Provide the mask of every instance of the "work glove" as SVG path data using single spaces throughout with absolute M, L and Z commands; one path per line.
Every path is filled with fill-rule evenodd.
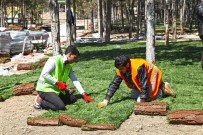
M 87 97 L 89 96 L 85 93 L 82 94 L 83 97 L 86 102 L 87 103 L 92 102 L 96 101 L 95 100 L 89 97 Z
M 108 105 L 108 100 L 104 99 L 103 102 L 99 102 L 98 104 L 98 108 L 100 108 L 104 107 Z
M 56 84 L 61 91 L 65 91 L 67 86 L 64 82 L 57 82 Z

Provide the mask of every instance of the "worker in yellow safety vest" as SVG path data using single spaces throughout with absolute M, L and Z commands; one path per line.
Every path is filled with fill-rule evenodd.
M 45 65 L 37 82 L 36 90 L 38 94 L 37 95 L 35 99 L 34 109 L 43 109 L 60 110 L 64 110 L 66 109 L 66 105 L 69 104 L 73 103 L 76 101 L 76 97 L 68 90 L 66 83 L 68 79 L 69 78 L 70 78 L 76 88 L 83 97 L 87 104 L 88 103 L 94 101 L 94 99 L 92 99 L 87 95 L 82 87 L 80 82 L 77 79 L 72 70 L 71 64 L 75 62 L 75 61 L 79 55 L 79 51 L 76 47 L 71 45 L 66 48 L 65 53 L 64 55 L 52 56 L 54 57 L 49 58 Z

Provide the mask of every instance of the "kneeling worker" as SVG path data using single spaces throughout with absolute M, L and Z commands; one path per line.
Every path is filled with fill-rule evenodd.
M 62 57 L 62 55 L 54 56 L 48 59 L 46 63 L 38 80 L 36 88 L 38 94 L 36 97 L 34 107 L 36 109 L 41 109 L 62 110 L 66 110 L 65 106 L 72 103 L 76 101 L 76 97 L 67 90 L 66 80 L 67 82 L 68 78 L 70 78 L 74 85 L 87 103 L 94 101 L 94 99 L 91 99 L 85 92 L 82 87 L 80 83 L 75 76 L 73 71 L 72 70 L 71 64 L 74 63 L 77 58 L 79 54 L 79 52 L 76 47 L 75 47 L 71 45 L 66 48 L 65 53 Z
M 125 83 L 131 90 L 132 88 L 132 98 L 136 99 L 138 103 L 139 102 L 149 102 L 158 98 L 160 98 L 164 96 L 171 96 L 175 98 L 177 96 L 176 95 L 173 90 L 170 86 L 169 83 L 165 82 L 162 81 L 162 74 L 159 68 L 152 64 L 149 64 L 146 60 L 142 59 L 131 59 L 127 56 L 123 55 L 115 57 L 115 60 L 116 74 L 113 80 L 110 84 L 106 94 L 105 99 L 101 102 L 98 103 L 98 107 L 101 108 L 107 105 L 112 97 L 119 87 L 123 79 Z

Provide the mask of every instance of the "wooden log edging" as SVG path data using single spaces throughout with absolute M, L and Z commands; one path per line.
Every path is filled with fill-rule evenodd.
M 172 124 L 178 124 L 193 125 L 203 125 L 203 110 L 176 110 L 168 112 L 169 123 Z
M 86 125 L 82 125 L 81 129 L 85 131 L 89 131 L 102 130 L 115 130 L 116 129 L 114 124 L 84 124 Z
M 59 119 L 55 118 L 44 118 L 32 117 L 28 117 L 27 119 L 27 123 L 28 125 L 37 126 L 59 126 L 60 124 Z
M 135 103 L 134 112 L 135 115 L 148 115 L 155 116 L 157 115 L 162 116 L 166 116 L 167 112 L 167 111 L 169 108 L 169 107 L 168 103 L 164 102 L 141 102 L 139 103 Z
M 21 95 L 25 95 L 34 93 L 35 89 L 35 83 L 27 83 L 23 84 L 15 85 L 13 88 L 13 95 L 17 96 Z
M 59 118 L 60 122 L 61 122 L 66 125 L 74 127 L 80 127 L 85 124 L 86 124 L 86 120 L 82 118 L 79 118 L 67 115 L 68 114 L 59 114 Z

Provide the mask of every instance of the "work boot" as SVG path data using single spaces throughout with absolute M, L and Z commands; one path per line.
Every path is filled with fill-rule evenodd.
M 35 109 L 41 109 L 41 105 L 42 99 L 38 94 L 35 99 L 35 102 L 33 106 Z
M 164 84 L 163 82 L 162 89 L 165 96 L 170 96 L 176 98 L 176 94 L 175 93 L 168 82 L 165 82 Z

